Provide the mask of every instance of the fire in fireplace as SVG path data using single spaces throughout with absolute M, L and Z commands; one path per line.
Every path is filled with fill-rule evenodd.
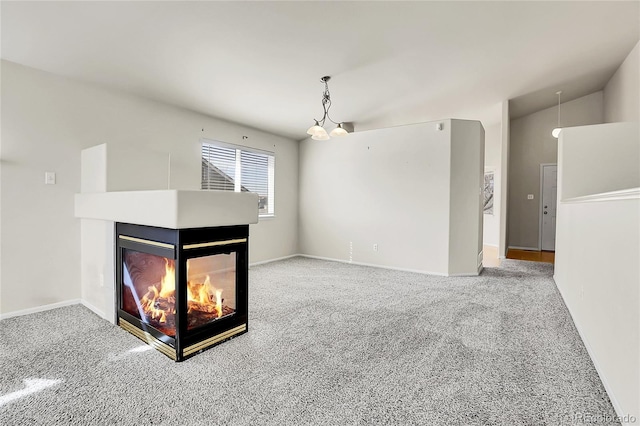
M 175 230 L 145 226 L 116 223 L 117 249 L 117 284 L 118 299 L 117 318 L 120 326 L 158 349 L 176 361 L 180 361 L 205 349 L 247 331 L 247 251 L 248 225 L 224 227 Z

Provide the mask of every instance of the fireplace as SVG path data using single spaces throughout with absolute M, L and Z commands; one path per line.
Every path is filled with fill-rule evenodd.
M 248 225 L 179 229 L 172 229 L 121 223 L 116 223 L 116 316 L 118 325 L 174 360 L 181 361 L 215 345 L 246 332 L 248 325 Z

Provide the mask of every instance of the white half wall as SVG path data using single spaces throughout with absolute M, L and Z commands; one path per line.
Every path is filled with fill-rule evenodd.
M 482 243 L 482 234 L 479 191 L 482 175 L 484 133 L 480 123 L 460 120 L 441 121 L 359 132 L 326 141 L 304 140 L 300 146 L 300 252 L 311 256 L 446 275 L 451 274 L 477 274 L 477 256 Z M 453 211 L 451 194 L 452 190 L 461 191 L 461 196 L 472 195 L 476 208 Z M 452 246 L 465 248 L 460 258 L 451 259 L 450 250 Z M 467 203 L 467 199 L 454 197 L 454 207 Z M 465 231 L 457 234 L 450 231 L 458 225 Z M 458 171 L 456 183 L 452 179 L 452 170 Z M 443 123 L 443 130 L 437 130 L 436 123 Z M 470 159 L 459 158 L 465 151 Z
M 479 254 L 483 252 L 483 207 L 485 132 L 480 122 L 463 120 L 450 120 L 451 134 L 449 204 L 449 262 L 448 275 L 467 275 L 479 272 L 482 266 L 482 258 Z
M 640 127 L 636 122 L 571 128 L 562 131 L 559 143 L 558 168 L 558 197 L 555 269 L 554 279 L 614 406 L 619 416 L 640 418 L 640 319 L 639 315 L 640 291 L 640 184 L 637 159 L 640 146 Z M 583 157 L 586 149 L 593 160 L 597 160 L 598 167 L 594 170 L 592 161 Z M 620 161 L 625 152 L 637 161 Z M 625 188 L 620 187 L 623 181 L 632 185 Z
M 73 217 L 74 194 L 80 192 L 81 150 L 108 142 L 113 147 L 143 149 L 171 156 L 171 189 L 199 189 L 201 173 L 200 140 L 206 138 L 273 152 L 276 157 L 275 184 L 275 216 L 250 227 L 250 261 L 254 263 L 298 253 L 297 239 L 298 193 L 298 143 L 292 140 L 168 105 L 65 78 L 6 61 L 1 61 L 2 107 L 0 190 L 1 196 L 0 227 L 2 234 L 0 268 L 0 314 L 81 298 L 81 272 L 79 267 L 81 255 L 80 220 Z M 45 171 L 57 172 L 57 184 L 44 185 Z M 100 276 L 95 274 L 92 282 L 99 286 Z M 95 229 L 95 236 L 108 232 Z M 99 265 L 90 270 L 100 270 Z

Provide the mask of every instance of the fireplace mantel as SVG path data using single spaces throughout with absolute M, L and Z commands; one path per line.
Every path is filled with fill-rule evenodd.
M 75 216 L 84 219 L 94 219 L 174 229 L 180 229 L 251 224 L 258 223 L 258 194 L 245 192 L 188 190 L 148 190 L 144 191 L 122 191 L 87 193 L 75 194 Z

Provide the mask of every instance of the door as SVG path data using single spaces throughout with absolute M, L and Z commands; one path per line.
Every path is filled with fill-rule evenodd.
M 541 165 L 541 186 L 542 190 L 541 203 L 541 233 L 540 237 L 541 243 L 541 250 L 555 251 L 556 217 L 557 189 L 557 165 Z

